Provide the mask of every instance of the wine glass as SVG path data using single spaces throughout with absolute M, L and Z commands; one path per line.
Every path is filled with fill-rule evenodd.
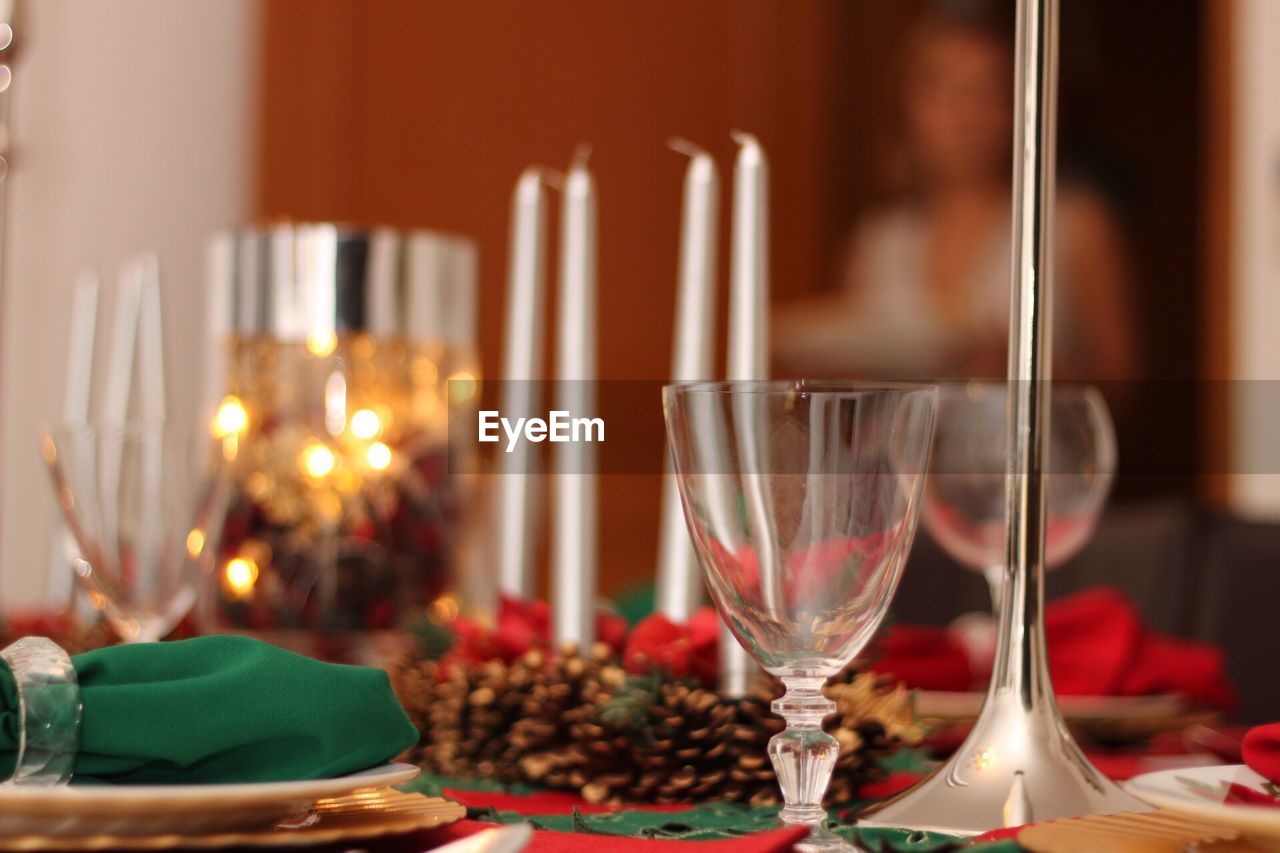
M 192 610 L 203 577 L 212 567 L 227 501 L 226 477 L 221 453 L 215 443 L 192 445 L 189 432 L 164 425 L 134 424 L 115 428 L 77 424 L 46 429 L 41 447 L 65 521 L 80 551 L 72 566 L 93 607 L 101 612 L 124 642 L 151 642 L 164 637 Z
M 926 529 L 948 554 L 970 570 L 982 572 L 988 580 L 994 611 L 998 611 L 1005 562 L 1006 486 L 1006 384 L 999 381 L 950 384 L 941 389 L 931 472 L 926 484 L 923 514 Z M 1050 393 L 1047 467 L 1044 477 L 1046 501 L 1045 569 L 1057 567 L 1078 553 L 1093 533 L 1112 484 L 1116 463 L 1116 438 L 1106 403 L 1096 387 L 1054 384 Z
M 714 603 L 739 642 L 786 687 L 785 695 L 773 703 L 773 710 L 785 719 L 788 727 L 769 742 L 769 753 L 785 799 L 782 822 L 813 827 L 807 845 L 815 848 L 849 847 L 820 824 L 826 814 L 821 804 L 840 746 L 820 725 L 836 706 L 822 695 L 824 681 L 844 668 L 869 640 L 887 610 L 912 541 L 932 439 L 937 390 L 930 386 L 879 386 L 848 383 L 728 381 L 669 385 L 663 391 L 667 429 L 686 518 Z

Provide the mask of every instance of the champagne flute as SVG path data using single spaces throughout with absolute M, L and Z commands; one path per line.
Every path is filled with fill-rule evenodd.
M 80 424 L 46 429 L 42 449 L 66 524 L 80 551 L 73 563 L 78 582 L 86 589 L 90 604 L 105 615 L 113 629 L 124 642 L 150 642 L 163 638 L 189 613 L 195 603 L 204 576 L 211 570 L 227 501 L 225 466 L 218 446 L 211 441 L 198 456 L 188 431 L 161 424 L 134 423 L 119 427 L 102 427 Z

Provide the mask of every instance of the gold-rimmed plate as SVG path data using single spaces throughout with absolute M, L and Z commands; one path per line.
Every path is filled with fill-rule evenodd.
M 234 847 L 281 848 L 361 842 L 384 837 L 402 835 L 452 823 L 466 816 L 465 806 L 442 799 L 386 789 L 317 801 L 306 811 L 263 829 L 232 832 L 198 833 L 170 833 L 118 835 L 105 833 L 80 836 L 53 836 L 37 833 L 0 837 L 0 851 L 94 851 L 115 850 L 222 849 Z
M 420 772 L 416 766 L 398 762 L 337 778 L 273 783 L 139 786 L 68 786 L 48 788 L 14 786 L 0 788 L 0 841 L 19 836 L 43 836 L 69 839 L 100 835 L 134 837 L 176 834 L 185 836 L 269 828 L 289 816 L 307 812 L 319 800 L 379 791 L 414 778 Z

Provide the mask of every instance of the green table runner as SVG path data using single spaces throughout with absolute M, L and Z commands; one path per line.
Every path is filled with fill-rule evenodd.
M 479 807 L 470 807 L 468 816 L 473 819 L 503 824 L 527 822 L 537 829 L 656 839 L 709 840 L 732 838 L 776 828 L 777 807 L 754 807 L 737 803 L 711 802 L 695 805 L 679 811 L 628 809 L 604 813 L 583 813 L 577 810 L 567 814 L 530 814 L 519 811 Z M 898 853 L 940 853 L 960 849 L 968 840 L 939 834 L 887 829 L 859 829 L 840 818 L 852 805 L 831 809 L 828 828 L 851 840 L 856 840 L 870 850 Z M 534 793 L 528 786 L 505 786 L 489 781 L 436 776 L 425 774 L 402 788 L 438 797 L 447 789 L 498 792 L 521 795 Z M 1013 841 L 1004 841 L 964 848 L 979 853 L 1017 853 L 1022 849 Z

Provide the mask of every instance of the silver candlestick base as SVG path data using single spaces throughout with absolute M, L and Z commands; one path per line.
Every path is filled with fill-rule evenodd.
M 1026 708 L 1013 691 L 1001 691 L 990 695 L 966 743 L 943 765 L 913 788 L 875 805 L 858 817 L 859 827 L 906 827 L 956 835 L 972 835 L 1003 827 L 1013 827 L 1039 821 L 1125 811 L 1150 811 L 1148 807 L 1107 779 L 1086 760 L 1064 726 L 1051 697 L 1045 697 Z

